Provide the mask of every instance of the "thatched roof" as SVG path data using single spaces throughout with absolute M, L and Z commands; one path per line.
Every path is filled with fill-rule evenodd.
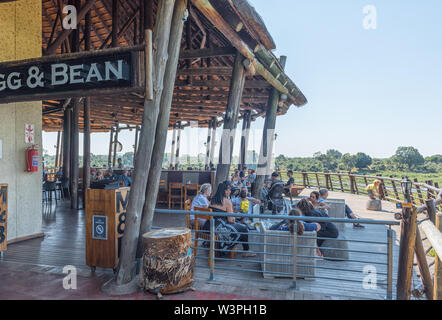
M 170 120 L 170 127 L 179 120 L 184 122 L 198 120 L 204 127 L 213 116 L 221 121 L 226 108 L 230 81 L 234 59 L 233 52 L 209 58 L 195 58 L 190 60 L 190 67 L 185 52 L 191 57 L 192 50 L 208 48 L 232 49 L 232 44 L 195 6 L 190 5 L 190 28 L 185 28 L 182 41 L 182 54 L 180 58 Z M 211 0 L 211 4 L 234 29 L 241 29 L 238 33 L 242 40 L 252 48 L 262 46 L 269 50 L 275 49 L 275 45 L 261 18 L 247 0 Z M 128 95 L 91 97 L 91 109 L 92 131 L 106 131 L 117 124 L 141 125 L 144 97 L 132 94 Z M 91 10 L 91 49 L 96 50 L 110 47 L 112 26 L 112 0 L 97 0 Z M 132 46 L 140 43 L 140 4 L 144 1 L 136 0 L 120 0 L 119 21 L 119 46 Z M 250 109 L 253 120 L 264 114 L 272 85 L 259 75 L 247 76 L 241 107 L 241 114 Z M 43 52 L 62 29 L 59 17 L 59 4 L 68 5 L 68 0 L 42 0 Z M 61 107 L 65 101 L 43 101 L 43 128 L 47 131 L 57 131 L 61 129 L 63 113 Z M 289 100 L 279 111 L 283 115 L 291 104 L 304 104 L 306 101 L 301 92 L 301 103 Z M 69 51 L 68 44 L 62 44 L 56 53 L 64 53 Z M 82 130 L 82 113 L 80 111 L 80 130 Z M 80 30 L 84 29 L 85 23 L 83 19 Z M 156 0 L 153 8 L 156 10 Z M 83 40 L 80 48 L 84 47 Z

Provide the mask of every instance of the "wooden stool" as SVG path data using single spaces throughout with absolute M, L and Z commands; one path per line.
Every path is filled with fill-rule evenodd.
M 163 194 L 167 192 L 167 184 L 165 180 L 160 180 L 159 185 L 157 197 L 157 201 L 156 202 L 158 206 L 158 203 L 161 203 L 166 205 L 168 200 L 167 195 Z
M 169 183 L 169 195 L 168 199 L 169 203 L 169 210 L 178 200 L 180 205 L 180 209 L 184 208 L 183 207 L 183 184 L 181 183 Z

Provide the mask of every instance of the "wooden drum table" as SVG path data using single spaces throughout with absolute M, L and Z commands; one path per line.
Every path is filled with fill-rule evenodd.
M 191 249 L 192 243 L 190 229 L 184 228 L 168 228 L 159 230 L 152 231 L 143 235 L 143 248 L 144 246 L 142 284 L 144 290 L 157 294 L 169 294 L 181 292 L 188 290 L 193 282 L 195 259 Z

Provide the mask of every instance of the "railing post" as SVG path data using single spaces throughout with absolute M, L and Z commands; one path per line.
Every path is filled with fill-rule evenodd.
M 436 253 L 434 279 L 434 300 L 442 300 L 442 260 L 441 262 L 442 257 L 438 257 Z M 437 222 L 435 224 L 437 229 L 442 232 L 442 222 L 441 224 L 442 217 L 442 213 L 438 212 L 435 217 L 435 221 Z
M 341 174 L 342 173 L 338 173 L 339 182 L 340 182 L 341 191 L 344 193 L 345 191 L 343 185 Z
M 293 261 L 293 267 L 292 284 L 291 289 L 296 290 L 297 288 L 297 281 L 296 283 L 297 277 L 297 225 L 296 221 L 293 221 L 293 239 L 292 243 L 293 249 L 292 247 Z
M 209 281 L 215 281 L 215 233 L 215 219 L 213 216 L 210 220 L 210 239 L 211 237 L 210 246 L 210 277 Z
M 387 231 L 387 300 L 392 300 L 393 296 L 393 235 L 394 235 L 393 231 L 390 225 Z
M 326 188 L 329 190 L 331 190 L 329 182 L 329 178 L 330 176 L 328 172 L 325 172 L 324 175 L 326 184 Z
M 410 300 L 411 294 L 411 289 L 413 266 L 413 260 L 414 256 L 417 221 L 417 209 L 415 208 L 411 209 L 405 206 L 402 213 L 403 216 L 401 224 L 401 233 L 399 254 L 397 288 L 397 300 Z
M 394 180 L 391 180 L 394 192 L 397 200 L 401 200 L 399 198 L 399 194 L 397 190 L 396 185 Z M 391 176 L 389 177 L 393 179 L 393 176 Z
M 350 191 L 353 195 L 355 192 L 353 181 L 353 177 L 349 172 L 350 186 Z
M 318 173 L 315 173 L 318 187 L 318 189 L 321 189 L 319 178 Z
M 417 185 L 415 186 L 417 191 L 420 203 L 423 204 L 425 203 L 423 199 L 423 197 L 419 186 Z M 418 183 L 418 179 L 416 177 L 414 180 L 415 183 Z

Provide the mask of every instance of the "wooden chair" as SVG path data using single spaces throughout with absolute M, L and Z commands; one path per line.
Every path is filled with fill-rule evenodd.
M 189 191 L 191 191 L 190 197 L 191 196 L 193 200 L 193 196 L 194 198 L 198 193 L 199 189 L 199 185 L 197 184 L 185 184 L 184 189 L 184 201 L 188 201 Z
M 167 184 L 165 180 L 160 180 L 159 185 L 158 193 L 157 198 L 157 205 L 160 203 L 166 205 L 168 200 L 167 194 L 165 194 L 167 191 Z
M 180 209 L 184 208 L 183 207 L 183 184 L 181 183 L 169 183 L 169 195 L 168 199 L 169 205 L 169 209 L 175 205 L 177 201 L 178 201 L 180 205 Z
M 193 229 L 195 230 L 194 255 L 196 255 L 198 244 L 198 238 L 211 242 L 210 236 L 210 233 L 203 229 L 203 226 L 200 226 L 198 220 L 199 219 L 209 220 L 209 221 L 213 219 L 213 217 L 208 215 L 203 215 L 195 214 L 195 225 L 191 227 L 190 221 L 190 217 L 191 216 L 187 215 L 187 227 L 192 230 Z M 212 212 L 212 209 L 208 208 L 194 207 L 194 211 L 197 212 Z M 234 260 L 234 248 L 230 253 L 230 258 Z M 215 243 L 215 248 L 218 249 L 220 248 L 218 242 Z M 215 241 L 219 241 L 219 238 L 215 233 Z M 210 260 L 209 258 L 208 264 L 210 267 Z M 197 231 L 202 231 L 200 232 Z

